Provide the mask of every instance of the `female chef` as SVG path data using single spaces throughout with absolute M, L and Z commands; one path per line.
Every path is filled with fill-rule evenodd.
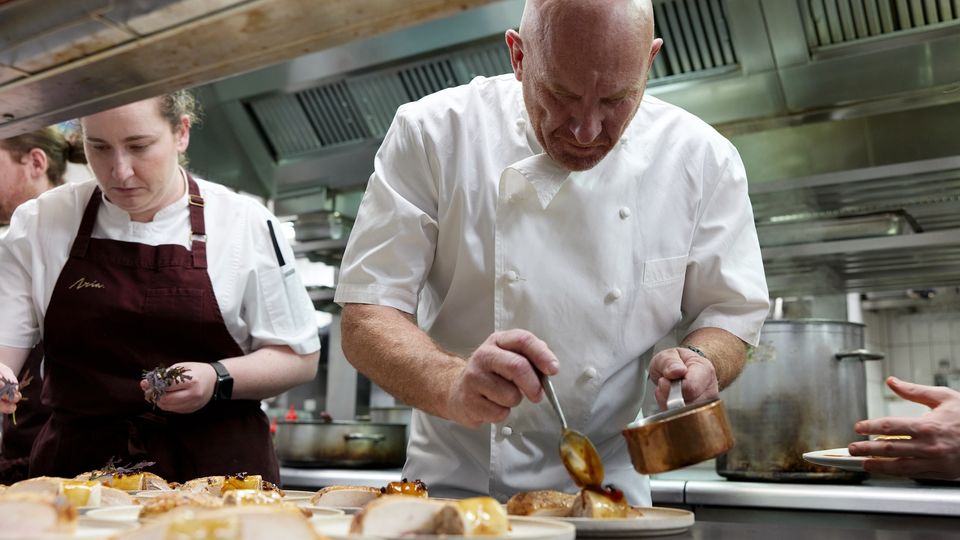
M 247 472 L 277 483 L 279 474 L 266 419 L 257 401 L 314 378 L 320 349 L 311 303 L 294 268 L 292 251 L 277 230 L 276 219 L 259 203 L 191 175 L 180 165 L 197 112 L 191 94 L 181 91 L 83 117 L 80 121 L 85 152 L 97 180 L 65 185 L 19 207 L 0 249 L 0 375 L 13 382 L 32 346 L 42 338 L 46 349 L 43 400 L 53 411 L 34 444 L 30 459 L 30 475 L 70 476 L 104 466 L 111 458 L 124 464 L 143 460 L 156 463 L 148 469 L 170 480 Z M 145 400 L 149 387 L 142 374 L 161 366 L 186 370 L 153 405 Z M 0 412 L 12 413 L 18 396 L 0 401 Z

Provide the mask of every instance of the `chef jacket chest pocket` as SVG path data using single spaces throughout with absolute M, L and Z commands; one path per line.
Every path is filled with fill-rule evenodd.
M 201 324 L 203 319 L 205 298 L 203 289 L 181 288 L 170 287 L 172 288 L 156 288 L 146 289 L 142 309 L 142 315 L 147 318 L 150 324 L 161 324 L 173 329 L 180 335 L 197 334 L 202 332 Z
M 672 300 L 676 298 L 677 303 L 682 292 L 686 268 L 687 256 L 683 255 L 675 257 L 645 260 L 643 264 L 642 279 L 642 284 L 644 291 L 655 296 L 661 300 Z

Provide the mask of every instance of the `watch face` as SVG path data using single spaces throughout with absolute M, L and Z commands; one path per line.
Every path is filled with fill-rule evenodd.
M 227 400 L 231 399 L 232 395 L 233 382 L 234 382 L 233 378 L 229 374 L 218 379 L 218 398 L 220 399 Z

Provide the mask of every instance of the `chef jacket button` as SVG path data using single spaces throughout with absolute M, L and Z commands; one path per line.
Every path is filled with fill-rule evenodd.
M 519 275 L 516 271 L 512 270 L 510 270 L 506 272 L 506 276 L 509 281 L 515 281 L 519 280 Z
M 513 431 L 511 427 L 509 426 L 503 426 L 500 431 L 501 435 L 504 437 L 508 437 L 512 435 Z
M 619 288 L 615 287 L 614 288 L 610 290 L 608 294 L 608 298 L 612 301 L 616 301 L 622 297 L 622 292 Z
M 597 369 L 591 366 L 591 367 L 586 368 L 583 373 L 584 376 L 589 379 L 593 379 L 597 377 L 598 373 Z
M 631 215 L 631 210 L 627 207 L 621 207 L 619 210 L 619 215 L 621 219 L 626 219 L 630 217 Z

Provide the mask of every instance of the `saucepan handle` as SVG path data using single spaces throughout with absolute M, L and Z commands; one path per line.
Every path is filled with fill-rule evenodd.
M 886 356 L 882 353 L 878 353 L 870 351 L 866 349 L 856 349 L 854 350 L 842 351 L 835 354 L 835 358 L 838 360 L 842 360 L 846 358 L 857 358 L 862 361 L 871 360 L 882 360 Z
M 669 390 L 667 401 L 667 410 L 675 409 L 683 407 L 686 405 L 682 395 L 682 379 L 676 379 L 671 381 L 670 392 Z

